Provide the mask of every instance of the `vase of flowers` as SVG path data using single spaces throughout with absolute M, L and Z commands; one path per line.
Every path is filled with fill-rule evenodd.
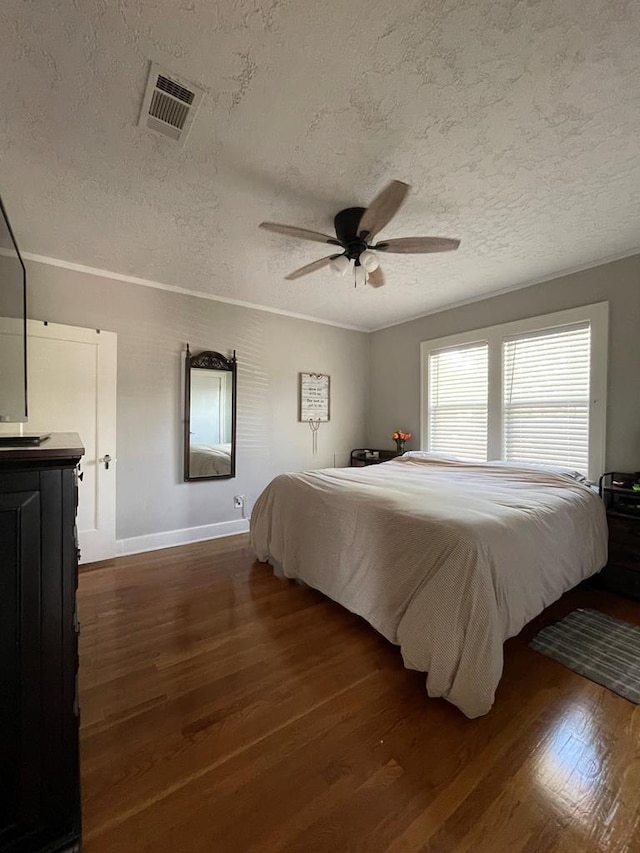
M 396 449 L 398 455 L 402 455 L 405 451 L 405 442 L 412 438 L 412 434 L 409 432 L 405 432 L 401 430 L 396 430 L 392 435 L 393 440 L 396 442 Z

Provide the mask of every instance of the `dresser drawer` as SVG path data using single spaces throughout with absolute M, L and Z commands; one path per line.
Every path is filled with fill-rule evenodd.
M 615 543 L 610 543 L 608 559 L 608 565 L 614 565 L 623 566 L 632 571 L 636 571 L 640 574 L 640 549 L 634 550 Z
M 608 590 L 622 594 L 640 598 L 640 571 L 630 569 L 624 566 L 608 563 L 606 567 L 602 570 L 599 576 L 601 586 Z
M 608 515 L 609 537 L 610 547 L 620 546 L 626 550 L 640 552 L 640 518 L 630 518 L 622 516 L 611 515 Z
M 636 597 L 640 597 L 640 518 L 630 518 L 610 513 L 607 518 L 609 529 L 609 551 L 607 565 L 600 574 L 602 585 L 611 590 Z

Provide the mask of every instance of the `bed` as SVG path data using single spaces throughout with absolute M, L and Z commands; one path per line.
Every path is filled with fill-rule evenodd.
M 429 696 L 446 698 L 471 719 L 490 711 L 503 668 L 503 643 L 562 594 L 602 568 L 607 559 L 607 526 L 603 503 L 587 485 L 562 472 L 498 463 L 468 463 L 424 455 L 407 454 L 394 460 L 367 468 L 327 469 L 278 476 L 262 491 L 251 517 L 251 541 L 258 560 L 271 562 L 278 574 L 304 582 L 360 616 L 401 650 L 405 667 L 427 673 L 426 685 Z
M 189 452 L 189 472 L 191 478 L 213 476 L 229 474 L 231 469 L 231 443 L 208 445 L 201 444 L 191 445 Z

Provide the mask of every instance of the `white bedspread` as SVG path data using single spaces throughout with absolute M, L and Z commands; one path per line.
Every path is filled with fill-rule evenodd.
M 224 444 L 206 445 L 191 445 L 190 450 L 190 477 L 206 477 L 230 474 L 231 466 L 231 443 L 222 443 Z
M 276 564 L 287 577 L 300 579 L 364 618 L 390 641 L 400 645 L 406 667 L 426 672 L 428 695 L 447 699 L 472 718 L 489 712 L 503 669 L 503 642 L 570 588 L 602 568 L 607 558 L 607 524 L 602 501 L 587 487 L 562 475 L 521 468 L 404 457 L 379 465 L 361 468 L 319 470 L 278 476 L 259 497 L 251 517 L 251 540 L 258 558 Z

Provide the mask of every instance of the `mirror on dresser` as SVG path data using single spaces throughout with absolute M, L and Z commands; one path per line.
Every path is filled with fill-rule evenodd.
M 215 351 L 204 351 L 192 355 L 187 346 L 185 365 L 185 414 L 184 477 L 185 481 L 218 479 L 235 477 L 236 434 L 236 358 L 235 351 L 230 359 Z

